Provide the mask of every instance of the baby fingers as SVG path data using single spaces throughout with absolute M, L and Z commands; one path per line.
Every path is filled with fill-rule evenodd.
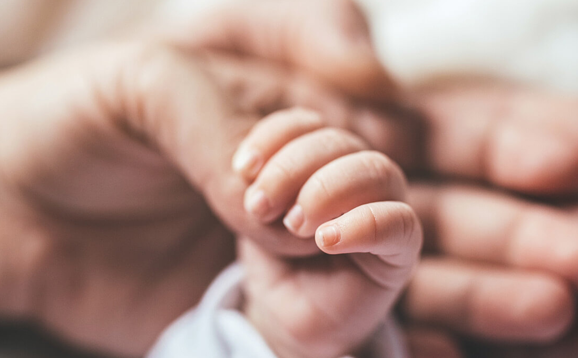
M 266 162 L 280 149 L 286 144 L 292 140 L 302 135 L 323 127 L 323 123 L 320 116 L 316 112 L 297 108 L 293 109 L 275 112 L 255 125 L 249 134 L 243 141 L 233 158 L 233 169 L 240 174 L 247 180 L 253 180 Z
M 261 143 L 271 140 L 267 150 L 261 153 L 277 150 L 261 169 L 255 181 L 246 191 L 244 204 L 246 210 L 264 222 L 270 222 L 277 219 L 293 205 L 302 187 L 316 171 L 340 157 L 366 149 L 366 144 L 349 132 L 334 128 L 322 128 L 303 135 L 286 143 L 278 150 L 275 141 L 280 139 L 276 131 L 287 131 L 287 126 L 283 125 L 269 128 L 269 135 L 260 139 Z M 312 236 L 316 227 L 309 229 L 308 236 Z M 326 220 L 335 217 L 330 215 Z
M 366 275 L 381 286 L 398 290 L 403 286 L 417 262 L 422 243 L 422 229 L 419 219 L 411 207 L 404 203 L 398 202 L 377 202 L 360 206 L 338 218 L 322 225 L 316 231 L 315 239 L 318 246 L 321 250 L 329 254 L 355 254 L 350 257 Z
M 400 201 L 404 199 L 406 190 L 406 183 L 405 178 L 400 168 L 383 154 L 372 151 L 362 151 L 338 158 L 320 169 L 310 177 L 300 190 L 296 203 L 284 219 L 285 226 L 294 234 L 301 237 L 311 237 L 320 225 L 345 213 L 361 205 L 376 202 L 395 200 Z
M 404 203 L 398 202 L 378 202 L 360 206 L 341 216 L 320 226 L 316 232 L 315 239 L 320 249 L 329 254 L 368 253 L 379 256 L 415 256 L 421 247 L 422 228 L 419 220 L 411 207 Z

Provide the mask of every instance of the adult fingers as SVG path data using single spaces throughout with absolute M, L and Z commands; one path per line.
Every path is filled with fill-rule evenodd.
M 250 93 L 248 102 L 257 104 L 261 109 L 273 105 L 291 106 L 300 105 L 318 110 L 329 120 L 329 124 L 348 128 L 360 135 L 374 148 L 384 152 L 407 169 L 425 168 L 441 174 L 482 179 L 518 191 L 542 194 L 576 192 L 578 185 L 578 125 L 576 119 L 578 99 L 502 85 L 468 84 L 431 88 L 420 93 L 413 103 L 422 113 L 410 109 L 385 107 L 380 108 L 352 103 L 330 90 L 294 73 L 289 73 L 271 64 L 254 67 L 248 62 L 221 59 L 212 72 L 234 92 Z M 249 77 L 245 75 L 263 72 L 266 68 L 267 76 Z
M 487 343 L 475 342 L 470 343 L 466 349 L 469 351 L 478 353 L 475 357 L 517 358 L 571 358 L 575 357 L 578 350 L 578 330 L 574 329 L 561 340 L 553 343 L 547 344 L 504 345 L 496 344 L 491 345 Z
M 575 192 L 578 187 L 578 125 L 576 119 L 578 99 L 502 85 L 491 86 L 479 83 L 430 88 L 420 93 L 413 104 L 422 112 L 401 108 L 366 106 L 350 102 L 330 90 L 294 73 L 290 74 L 270 64 L 247 70 L 248 62 L 221 61 L 215 76 L 237 92 L 250 92 L 249 102 L 264 104 L 300 105 L 315 109 L 324 114 L 330 124 L 348 128 L 363 137 L 372 147 L 385 153 L 407 169 L 424 168 L 441 174 L 482 179 L 518 191 L 542 194 Z M 268 74 L 257 79 L 253 76 L 249 79 L 245 73 L 260 73 L 266 68 Z M 262 92 L 256 88 L 265 88 Z
M 551 341 L 563 334 L 572 322 L 574 313 L 574 303 L 572 291 L 566 283 L 555 276 L 544 273 L 506 270 L 446 259 L 428 258 L 421 262 L 402 302 L 403 310 L 409 319 L 419 322 L 440 325 L 469 335 L 498 340 L 540 342 Z
M 217 49 L 286 63 L 311 73 L 336 86 L 347 93 L 367 98 L 380 99 L 390 98 L 394 91 L 394 84 L 381 65 L 372 47 L 370 35 L 364 15 L 352 0 L 295 1 L 285 0 L 272 2 L 266 1 L 254 2 L 250 4 L 232 4 L 199 21 L 189 30 L 180 30 L 180 35 L 171 36 L 178 42 L 187 47 Z
M 316 231 L 315 239 L 320 249 L 329 254 L 351 254 L 350 257 L 367 276 L 379 285 L 396 293 L 404 286 L 417 261 L 422 242 L 422 230 L 418 218 L 410 207 L 406 204 L 398 202 L 378 202 L 359 206 L 340 217 L 322 225 Z
M 410 201 L 423 221 L 426 233 L 426 247 L 433 248 L 447 254 L 462 258 L 496 263 L 528 269 L 541 269 L 563 277 L 578 285 L 578 225 L 575 218 L 566 212 L 543 205 L 530 203 L 510 196 L 504 193 L 473 187 L 456 185 L 435 185 L 420 183 L 411 186 Z
M 501 85 L 460 84 L 452 86 L 433 88 L 423 92 L 418 98 L 416 103 L 424 111 L 427 127 L 424 161 L 436 172 L 483 179 L 507 188 L 539 194 L 574 192 L 578 191 L 578 123 L 577 119 L 578 99 L 566 96 Z
M 404 327 L 404 331 L 411 358 L 437 358 L 441 357 L 448 358 L 459 358 L 463 357 L 457 344 L 449 335 L 445 334 L 440 330 L 417 327 Z

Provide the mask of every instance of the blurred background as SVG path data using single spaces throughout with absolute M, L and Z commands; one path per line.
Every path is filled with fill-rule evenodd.
M 359 0 L 370 21 L 376 47 L 384 64 L 396 79 L 408 87 L 418 87 L 437 82 L 466 77 L 498 79 L 504 81 L 522 83 L 555 91 L 578 94 L 578 0 Z M 186 21 L 228 0 L 0 0 L 0 67 L 5 69 L 33 58 L 41 54 L 113 36 L 143 32 L 167 22 Z M 81 357 L 97 357 L 69 349 L 50 336 L 27 327 L 4 324 L 0 329 L 0 358 Z M 480 347 L 471 346 L 480 357 L 486 354 Z M 248 7 L 252 1 L 246 0 Z

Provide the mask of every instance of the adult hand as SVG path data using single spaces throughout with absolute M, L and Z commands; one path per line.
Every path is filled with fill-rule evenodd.
M 565 211 L 543 203 L 533 202 L 496 189 L 453 184 L 441 185 L 425 182 L 413 185 L 413 203 L 426 226 L 426 246 L 438 256 L 431 256 L 419 267 L 404 304 L 406 314 L 412 324 L 436 326 L 472 336 L 509 341 L 549 341 L 561 335 L 572 320 L 574 309 L 570 282 L 577 283 L 577 224 Z M 522 136 L 529 131 L 522 117 L 503 118 L 494 116 L 497 108 L 509 107 L 513 114 L 530 101 L 543 114 L 532 121 L 546 135 L 550 130 L 550 111 L 556 111 L 559 126 L 567 126 L 567 136 L 574 126 L 572 100 L 521 89 L 472 85 L 461 90 L 440 88 L 420 94 L 422 107 L 429 115 L 416 124 L 416 117 L 405 118 L 352 101 L 306 77 L 269 64 L 221 59 L 212 71 L 223 87 L 235 93 L 246 104 L 266 113 L 271 106 L 305 105 L 320 110 L 334 125 L 352 129 L 371 141 L 373 146 L 391 155 L 408 168 L 427 170 L 448 175 L 476 176 L 478 160 L 467 160 L 462 157 L 466 151 L 476 158 L 488 135 L 482 128 L 495 122 L 503 128 L 513 126 Z M 447 340 L 420 329 L 410 331 L 411 344 L 418 354 L 436 349 L 455 355 L 455 350 Z M 473 136 L 479 139 L 468 143 L 479 150 L 457 151 L 462 139 L 452 131 L 461 128 L 478 128 L 482 131 Z M 540 165 L 561 165 L 563 174 L 571 172 L 574 165 L 572 155 L 561 158 L 554 152 Z M 497 158 L 510 156 L 522 148 L 515 146 L 493 149 Z M 476 97 L 478 106 L 485 108 L 472 123 L 462 119 L 467 118 Z M 561 153 L 571 152 L 572 141 L 561 142 Z M 446 145 L 457 149 L 445 156 L 424 153 L 442 153 Z M 456 165 L 447 169 L 435 162 L 443 159 Z M 565 175 L 553 175 L 556 180 L 571 182 Z M 534 180 L 534 188 L 539 191 L 541 180 Z M 517 175 L 504 165 L 505 174 Z M 427 151 L 419 145 L 420 141 L 429 147 Z M 468 164 L 469 168 L 460 167 L 459 162 Z M 419 131 L 427 126 L 436 130 Z M 250 79 L 243 75 L 248 72 L 253 73 Z
M 201 45 L 242 56 L 252 78 L 243 75 L 244 71 L 225 71 L 218 74 L 224 84 L 253 106 L 267 113 L 272 102 L 281 107 L 298 102 L 319 110 L 337 125 L 351 129 L 411 171 L 428 172 L 434 175 L 483 181 L 515 191 L 536 195 L 574 196 L 578 189 L 578 136 L 576 115 L 578 107 L 576 98 L 506 85 L 470 82 L 429 88 L 412 96 L 411 102 L 422 113 L 417 115 L 375 109 L 343 97 L 341 93 L 372 99 L 391 91 L 375 91 L 381 86 L 366 82 L 368 73 L 375 73 L 375 53 L 360 49 L 344 33 L 350 24 L 356 24 L 366 44 L 370 37 L 360 13 L 350 1 L 337 1 L 327 17 L 320 1 L 298 16 L 284 16 L 290 3 L 253 4 L 245 9 L 224 10 L 223 21 L 213 17 L 225 30 L 213 28 L 200 36 L 190 37 L 190 31 L 181 33 L 181 43 L 190 46 Z M 572 320 L 574 308 L 572 295 L 578 276 L 578 229 L 573 218 L 554 206 L 525 199 L 499 190 L 450 184 L 440 185 L 423 182 L 414 187 L 413 202 L 426 225 L 426 246 L 438 255 L 429 257 L 419 268 L 403 305 L 406 317 L 414 324 L 446 328 L 458 333 L 490 339 L 524 341 L 548 341 L 560 336 Z M 447 338 L 420 329 L 409 332 L 415 355 L 424 356 L 438 348 L 446 356 L 458 354 Z M 337 37 L 348 40 L 339 42 L 344 50 L 337 54 L 323 45 Z M 265 71 L 261 63 L 249 65 L 254 59 L 278 61 L 277 70 Z M 344 66 L 346 54 L 359 53 L 356 66 Z M 324 80 L 324 85 L 306 79 L 296 71 Z M 267 9 L 267 16 L 251 14 L 260 7 Z M 380 75 L 375 77 L 386 87 L 390 81 Z M 309 31 L 311 23 L 324 31 Z M 305 5 L 299 2 L 293 11 Z
M 578 279 L 578 225 L 570 207 L 534 201 L 494 189 L 452 184 L 438 185 L 422 181 L 413 186 L 413 204 L 424 223 L 427 248 L 438 255 L 424 260 L 411 284 L 403 306 L 410 321 L 438 325 L 466 334 L 492 340 L 548 342 L 560 337 L 572 322 L 574 314 L 574 294 Z M 431 167 L 443 172 L 483 179 L 525 192 L 564 194 L 566 203 L 575 204 L 577 162 L 576 139 L 578 135 L 575 118 L 578 101 L 572 98 L 517 88 L 480 85 L 461 85 L 425 93 L 423 103 L 431 130 L 428 140 Z
M 295 237 L 282 228 L 263 224 L 244 211 L 243 195 L 248 185 L 231 168 L 231 159 L 240 141 L 258 120 L 239 111 L 218 88 L 204 69 L 202 60 L 162 44 L 118 43 L 57 55 L 5 72 L 0 79 L 0 188 L 0 286 L 4 293 L 0 299 L 0 316 L 29 319 L 46 326 L 72 342 L 122 355 L 142 355 L 169 323 L 195 304 L 216 274 L 234 258 L 234 241 L 230 229 L 258 240 L 271 249 L 287 248 L 302 253 L 319 252 L 313 242 Z
M 409 118 L 390 118 L 383 121 L 383 113 L 377 116 L 356 114 L 349 124 L 371 143 L 396 141 L 387 147 L 399 146 L 419 159 L 421 168 L 440 174 L 485 180 L 506 188 L 533 194 L 576 193 L 578 186 L 577 126 L 574 113 L 577 103 L 575 98 L 501 85 L 470 83 L 460 83 L 453 86 L 442 86 L 411 95 L 411 103 L 425 114 L 419 129 Z M 291 81 L 295 71 L 323 80 L 323 84 L 348 95 L 355 95 L 357 99 L 390 99 L 395 87 L 371 47 L 370 34 L 362 13 L 351 0 L 286 1 L 259 1 L 248 4 L 234 4 L 219 10 L 188 28 L 174 28 L 170 39 L 187 48 L 206 48 L 249 59 L 265 59 L 283 66 Z M 285 92 L 279 89 L 284 81 L 264 80 L 260 83 L 253 83 L 254 87 L 264 86 L 263 82 L 276 93 Z M 389 135 L 394 125 L 399 138 Z M 421 140 L 421 147 L 407 137 Z
M 468 83 L 430 88 L 415 95 L 411 101 L 424 114 L 409 117 L 373 108 L 346 99 L 334 89 L 346 93 L 342 86 L 319 90 L 319 85 L 295 75 L 296 70 L 315 73 L 315 67 L 302 65 L 293 57 L 283 57 L 283 41 L 270 41 L 279 45 L 274 56 L 259 50 L 259 42 L 264 40 L 253 33 L 243 49 L 243 54 L 280 60 L 290 64 L 290 69 L 278 69 L 252 83 L 252 79 L 226 72 L 224 82 L 243 93 L 267 113 L 262 103 L 271 103 L 271 92 L 281 105 L 291 100 L 307 102 L 307 98 L 322 99 L 316 109 L 341 113 L 327 118 L 340 118 L 335 124 L 351 129 L 410 170 L 431 172 L 439 176 L 462 177 L 492 183 L 512 190 L 535 195 L 574 195 L 578 189 L 577 133 L 575 115 L 578 104 L 575 98 L 507 85 Z M 576 282 L 576 225 L 564 212 L 544 203 L 534 203 L 497 190 L 430 185 L 426 184 L 416 189 L 416 206 L 432 198 L 431 204 L 421 211 L 424 220 L 433 224 L 426 232 L 437 251 L 447 256 L 429 259 L 420 270 L 407 298 L 421 304 L 408 306 L 409 316 L 418 322 L 436 323 L 472 335 L 495 339 L 541 341 L 555 339 L 566 329 L 573 315 L 572 290 L 566 281 Z M 442 193 L 453 192 L 452 211 L 439 214 L 436 205 L 444 205 Z M 454 292 L 433 284 L 437 274 L 456 286 Z M 519 293 L 519 300 L 508 300 L 507 294 L 494 294 L 504 285 Z M 464 307 L 459 315 L 434 314 L 456 306 Z M 469 317 L 481 317 L 486 313 L 503 319 L 481 322 Z M 511 315 L 503 316 L 497 308 L 500 304 Z M 434 305 L 427 299 L 433 295 L 441 299 Z M 535 232 L 531 225 L 541 225 L 543 234 Z M 515 242 L 509 254 L 503 252 L 510 242 Z M 475 211 L 480 200 L 487 210 Z M 274 38 L 276 33 L 272 27 L 267 33 Z M 330 25 L 339 30 L 339 21 Z M 229 44 L 233 43 L 239 46 L 231 35 Z M 325 85 L 338 82 L 326 80 Z
M 575 357 L 578 350 L 578 329 L 573 329 L 565 338 L 558 342 L 552 344 L 542 345 L 531 344 L 521 345 L 505 344 L 482 345 L 476 342 L 469 342 L 466 346 L 466 350 L 472 353 L 472 357 L 485 357 L 508 358 L 528 357 L 529 358 L 570 358 Z
M 236 2 L 218 9 L 199 19 L 195 19 L 185 27 L 162 24 L 163 28 L 158 30 L 167 38 L 186 48 L 200 48 L 226 52 L 234 55 L 265 59 L 281 63 L 290 68 L 302 70 L 315 77 L 336 87 L 348 94 L 363 98 L 371 98 L 381 100 L 390 98 L 396 93 L 393 81 L 383 68 L 374 52 L 366 20 L 358 6 L 352 0 L 318 0 L 314 1 L 300 0 L 285 0 L 272 2 L 260 0 L 249 3 Z

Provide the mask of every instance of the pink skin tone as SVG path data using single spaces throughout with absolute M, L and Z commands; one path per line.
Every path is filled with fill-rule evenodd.
M 577 286 L 578 268 L 578 229 L 571 211 L 525 200 L 506 193 L 486 188 L 447 182 L 440 185 L 421 180 L 410 184 L 410 201 L 425 224 L 427 260 L 419 268 L 401 307 L 412 324 L 424 323 L 475 337 L 508 342 L 551 342 L 562 336 L 574 319 L 573 287 Z M 309 105 L 324 113 L 333 125 L 352 129 L 375 147 L 389 153 L 408 169 L 427 166 L 436 171 L 457 175 L 449 170 L 460 170 L 462 175 L 473 177 L 486 175 L 488 180 L 498 181 L 526 169 L 497 164 L 509 162 L 504 158 L 521 155 L 517 146 L 503 146 L 486 128 L 492 125 L 498 138 L 508 131 L 519 132 L 520 139 L 532 142 L 534 137 L 525 137 L 526 133 L 542 132 L 545 138 L 556 132 L 555 127 L 566 128 L 565 133 L 571 137 L 575 132 L 572 117 L 577 103 L 567 98 L 503 86 L 466 84 L 429 89 L 416 96 L 417 103 L 428 116 L 422 118 L 434 130 L 425 133 L 428 158 L 413 146 L 420 139 L 415 125 L 382 111 L 375 111 L 342 99 L 341 95 L 322 86 L 315 86 L 270 64 L 267 79 L 246 79 L 247 91 L 258 109 L 267 96 L 254 89 L 262 87 L 279 94 L 281 98 L 295 98 L 296 104 Z M 574 142 L 561 138 L 559 142 L 560 148 L 550 152 L 542 150 L 538 168 L 548 166 L 554 161 L 558 170 L 529 172 L 523 183 L 510 180 L 512 186 L 525 185 L 534 193 L 552 191 L 547 186 L 551 179 L 565 185 L 553 188 L 562 193 L 576 183 L 571 180 L 576 167 L 572 147 Z M 529 130 L 523 119 L 494 117 L 497 109 L 510 105 L 514 114 L 531 101 L 537 110 L 531 126 L 542 129 Z M 462 119 L 473 102 L 482 107 L 475 127 Z M 232 71 L 223 71 L 220 82 L 225 88 L 243 79 Z M 457 149 L 462 145 L 461 128 L 471 131 L 467 151 Z M 487 160 L 497 163 L 492 171 L 482 171 L 480 164 Z M 250 68 L 246 63 L 236 65 L 240 75 L 243 67 Z M 553 112 L 559 113 L 555 123 L 549 119 Z M 420 330 L 417 334 L 439 337 Z M 455 147 L 453 151 L 446 152 L 445 147 Z M 331 115 L 336 112 L 342 113 L 340 118 Z M 509 294 L 502 289 L 506 282 Z M 441 347 L 448 347 L 444 338 Z M 311 98 L 318 99 L 317 103 L 311 103 Z M 481 317 L 467 320 L 463 317 Z M 411 339 L 412 344 L 421 340 Z M 455 307 L 463 307 L 459 313 Z
M 284 217 L 284 225 L 289 231 L 305 240 L 315 239 L 316 247 L 331 256 L 325 255 L 299 259 L 288 259 L 270 253 L 244 238 L 240 243 L 240 257 L 247 270 L 246 313 L 280 357 L 333 357 L 342 356 L 361 344 L 387 315 L 416 264 L 421 244 L 421 226 L 412 208 L 400 201 L 405 197 L 406 183 L 401 170 L 383 154 L 368 150 L 362 140 L 345 131 L 324 127 L 319 114 L 302 110 L 275 112 L 257 124 L 243 141 L 233 160 L 233 168 L 251 184 L 245 195 L 245 209 L 265 223 L 274 223 Z
M 256 9 L 230 9 L 213 16 L 223 26 L 192 37 L 190 29 L 176 28 L 167 37 L 186 48 L 215 48 L 228 55 L 227 61 L 211 61 L 207 68 L 218 86 L 229 94 L 245 112 L 262 114 L 295 105 L 313 107 L 332 125 L 348 128 L 408 170 L 419 169 L 447 176 L 483 180 L 513 191 L 543 196 L 539 204 L 493 188 L 459 185 L 448 179 L 441 185 L 421 181 L 415 185 L 410 182 L 410 202 L 424 223 L 427 253 L 435 253 L 420 265 L 402 306 L 409 325 L 435 327 L 437 334 L 423 329 L 408 329 L 415 356 L 456 356 L 456 349 L 442 330 L 499 341 L 536 342 L 551 341 L 563 334 L 573 315 L 577 269 L 572 263 L 578 261 L 575 214 L 547 203 L 551 195 L 570 196 L 577 192 L 578 154 L 575 116 L 578 111 L 577 99 L 499 84 L 493 85 L 472 82 L 428 88 L 412 94 L 411 103 L 425 115 L 419 121 L 394 113 L 370 110 L 348 97 L 375 99 L 376 90 L 391 100 L 391 82 L 368 45 L 369 38 L 363 18 L 351 1 L 289 1 L 279 6 L 256 4 Z M 74 342 L 115 352 L 141 354 L 164 324 L 194 303 L 212 276 L 232 258 L 232 252 L 206 271 L 207 280 L 188 287 L 191 282 L 179 272 L 193 269 L 185 257 L 161 275 L 147 290 L 137 289 L 149 275 L 142 262 L 175 262 L 174 252 L 182 252 L 178 239 L 164 241 L 144 240 L 117 240 L 114 245 L 105 241 L 64 240 L 55 245 L 44 239 L 46 235 L 20 217 L 21 203 L 15 207 L 1 191 L 2 243 L 10 279 L 0 274 L 0 283 L 15 296 L 2 298 L 0 309 L 5 316 L 20 316 L 27 311 L 34 286 L 30 282 L 42 282 L 48 271 L 56 282 L 77 272 L 77 257 L 95 257 L 86 261 L 85 274 L 93 292 L 102 292 L 108 303 L 113 287 L 122 297 L 134 297 L 127 292 L 137 292 L 139 304 L 128 304 L 137 318 L 140 312 L 148 312 L 147 303 L 163 299 L 173 303 L 171 312 L 159 312 L 151 326 L 144 326 L 136 319 L 119 322 L 117 331 L 94 325 L 89 333 L 78 327 L 64 327 L 74 300 L 61 302 L 57 295 L 51 300 L 63 309 L 47 309 L 41 321 Z M 53 107 L 65 108 L 72 103 L 90 104 L 75 90 L 57 94 L 54 84 L 68 83 L 37 64 L 10 77 L 11 70 L 4 71 L 0 85 L 3 113 L 17 114 L 21 123 L 27 123 L 35 114 L 28 98 L 57 97 L 56 106 L 43 109 L 39 118 L 57 118 L 57 122 L 34 120 L 28 129 L 41 133 L 29 142 L 35 147 L 44 143 L 36 138 L 47 138 L 41 124 L 68 123 L 51 115 Z M 489 313 L 499 315 L 500 309 L 514 313 L 519 304 L 499 289 L 504 281 L 526 302 L 523 314 L 504 316 L 502 320 L 469 320 Z M 89 305 L 95 310 L 83 313 L 82 296 L 72 296 L 79 300 L 76 318 L 112 312 L 112 306 Z M 137 332 L 134 327 L 144 330 L 128 347 L 105 332 Z M 200 214 L 212 216 L 197 194 L 185 189 Z M 186 287 L 190 295 L 161 297 L 173 287 Z M 563 357 L 573 357 L 574 351 L 554 345 L 547 348 Z M 234 181 L 239 187 L 238 216 L 244 218 L 242 181 Z M 230 240 L 230 234 L 211 223 L 212 234 Z M 464 315 L 439 315 L 455 306 L 464 308 Z M 431 277 L 441 278 L 455 290 L 432 284 Z M 171 171 L 176 188 L 184 183 L 180 175 Z M 312 33 L 306 29 L 312 22 L 325 30 Z M 538 224 L 550 234 L 536 235 L 533 225 Z M 182 225 L 166 224 L 170 230 L 195 224 L 183 221 Z M 89 238 L 87 227 L 75 227 L 75 231 Z M 70 62 L 65 61 L 61 74 L 71 72 Z M 252 124 L 248 124 L 235 138 L 242 138 Z M 5 115 L 0 123 L 5 129 L 10 117 Z M 63 131 L 67 135 L 82 135 L 82 131 Z M 92 162 L 80 149 L 82 162 Z M 488 213 L 497 217 L 487 227 Z M 0 144 L 16 140 L 13 136 L 0 140 Z M 513 247 L 506 256 L 500 246 Z M 229 170 L 228 159 L 223 161 L 223 171 Z M 46 268 L 59 262 L 57 271 Z M 99 302 L 99 295 L 93 295 L 91 302 Z M 564 253 L 564 260 L 551 259 Z M 302 26 L 304 31 L 286 31 Z M 35 150 L 21 146 L 23 153 Z M 135 260 L 125 259 L 130 251 Z M 260 11 L 268 16 L 253 16 Z M 542 294 L 536 295 L 536 284 Z M 112 151 L 118 150 L 113 140 Z
M 213 277 L 232 259 L 234 247 L 233 233 L 259 244 L 242 244 L 244 258 L 254 255 L 291 267 L 293 260 L 279 257 L 319 254 L 319 247 L 336 258 L 312 258 L 295 267 L 304 289 L 290 292 L 315 307 L 316 302 L 338 293 L 341 298 L 325 305 L 326 314 L 357 325 L 335 324 L 321 312 L 300 311 L 289 323 L 281 313 L 273 330 L 257 317 L 272 297 L 260 291 L 260 283 L 293 285 L 292 276 L 278 277 L 279 270 L 267 269 L 268 279 L 248 288 L 247 312 L 283 357 L 314 351 L 328 357 L 353 350 L 368 337 L 392 307 L 417 260 L 422 236 L 420 222 L 408 205 L 397 201 L 405 196 L 406 184 L 400 169 L 383 154 L 366 150 L 367 144 L 347 131 L 323 127 L 318 115 L 301 109 L 278 112 L 262 121 L 239 110 L 218 87 L 207 72 L 204 60 L 167 45 L 124 42 L 109 44 L 45 58 L 9 72 L 0 80 L 0 112 L 9 114 L 0 123 L 0 243 L 5 264 L 0 271 L 0 286 L 7 294 L 0 302 L 0 312 L 5 316 L 37 322 L 73 343 L 119 355 L 142 355 L 170 322 L 195 304 Z M 300 185 L 292 187 L 304 214 L 304 227 L 292 232 L 272 218 L 245 211 L 244 198 L 252 183 L 230 167 L 233 155 L 244 137 L 244 147 L 259 142 L 263 164 L 253 185 L 265 190 L 275 212 L 287 212 L 291 205 L 274 184 L 290 188 L 290 178 L 281 178 L 274 168 L 301 159 L 298 166 L 291 169 Z M 296 336 L 316 332 L 318 340 L 283 341 L 287 331 Z M 339 242 L 328 245 L 331 227 L 339 229 Z M 278 130 L 278 136 L 265 137 L 262 131 Z M 353 194 L 346 200 L 334 200 L 345 192 Z M 342 336 L 350 337 L 336 346 L 332 341 Z M 326 277 L 319 277 L 316 265 L 324 269 Z M 316 156 L 303 156 L 303 146 Z M 313 235 L 318 226 L 316 241 L 303 238 Z

